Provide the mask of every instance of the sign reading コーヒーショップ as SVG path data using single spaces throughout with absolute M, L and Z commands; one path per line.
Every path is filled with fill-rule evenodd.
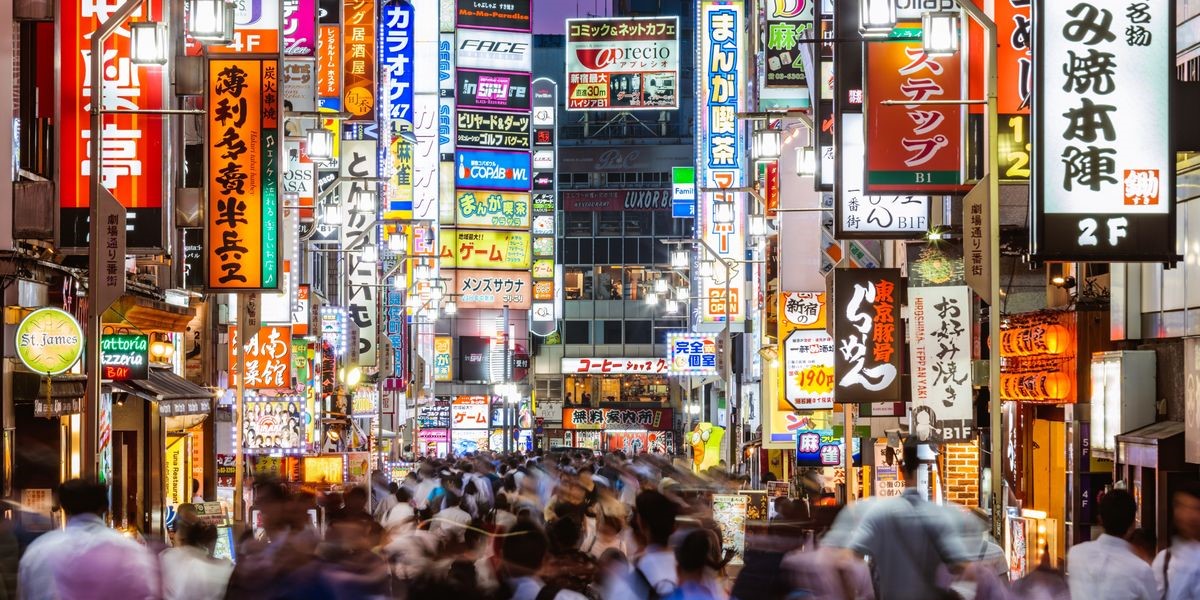
M 1175 261 L 1176 250 L 1174 150 L 1170 139 L 1172 107 L 1174 1 L 1168 0 L 1129 0 L 1105 2 L 1063 0 L 1033 4 L 1037 53 L 1041 60 L 1035 61 L 1037 98 L 1034 104 L 1033 209 L 1032 254 L 1042 260 L 1091 261 Z
M 79 324 L 68 312 L 55 308 L 42 308 L 31 313 L 22 320 L 17 329 L 15 336 L 16 351 L 18 357 L 24 365 L 34 372 L 45 375 L 58 375 L 70 369 L 78 360 L 83 352 L 84 336 Z

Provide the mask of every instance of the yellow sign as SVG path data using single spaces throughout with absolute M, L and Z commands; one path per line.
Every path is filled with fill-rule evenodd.
M 513 269 L 528 270 L 531 265 L 531 236 L 528 232 L 445 230 L 441 232 L 440 264 L 441 268 Z
M 190 502 L 190 454 L 187 450 L 187 442 L 188 436 L 168 436 L 166 446 L 164 462 L 164 482 L 167 505 L 176 507 L 182 504 Z
M 57 375 L 70 369 L 78 360 L 83 352 L 84 336 L 79 324 L 69 313 L 56 308 L 42 308 L 27 315 L 20 323 L 15 334 L 16 352 L 20 360 L 30 369 L 37 373 L 45 375 Z
M 434 338 L 434 377 L 435 381 L 453 381 L 452 356 L 452 352 L 453 338 L 448 336 L 438 336 Z
M 530 194 L 522 193 L 491 191 L 457 190 L 456 195 L 456 208 L 457 226 L 467 228 L 479 227 L 493 229 L 508 229 L 527 230 L 530 226 Z
M 303 478 L 306 483 L 319 483 L 324 484 L 343 483 L 345 472 L 343 455 L 334 456 L 309 456 L 303 458 Z

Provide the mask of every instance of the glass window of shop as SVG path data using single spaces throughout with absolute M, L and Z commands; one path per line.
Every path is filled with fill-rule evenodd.
M 600 402 L 607 403 L 661 403 L 669 400 L 669 380 L 666 376 L 642 374 L 634 374 L 604 376 L 598 375 L 570 375 L 565 378 L 565 397 L 567 405 L 594 405 Z

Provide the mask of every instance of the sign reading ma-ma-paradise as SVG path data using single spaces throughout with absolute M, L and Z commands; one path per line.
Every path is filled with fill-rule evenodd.
M 530 189 L 531 175 L 531 161 L 530 154 L 526 152 L 508 152 L 477 150 L 460 150 L 457 154 L 457 165 L 455 179 L 456 187 L 477 189 L 526 191 Z

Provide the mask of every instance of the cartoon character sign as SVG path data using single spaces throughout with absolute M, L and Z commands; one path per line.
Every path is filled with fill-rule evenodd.
M 688 440 L 693 452 L 693 469 L 696 473 L 717 465 L 720 460 L 720 447 L 726 430 L 710 423 L 699 423 L 689 435 Z

